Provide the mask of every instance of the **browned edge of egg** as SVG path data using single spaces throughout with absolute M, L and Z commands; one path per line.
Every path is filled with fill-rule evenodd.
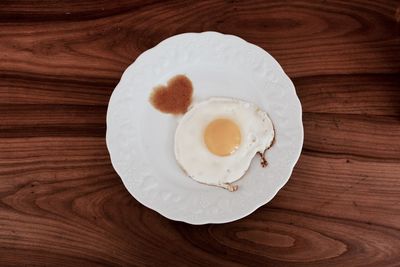
M 167 85 L 159 85 L 153 88 L 153 90 L 150 96 L 150 102 L 153 106 L 155 108 L 161 112 L 169 114 L 177 115 L 186 113 L 192 101 L 193 89 L 192 83 L 190 79 L 186 76 L 181 74 L 173 77 L 167 82 Z
M 264 168 L 268 166 L 268 162 L 265 156 L 266 151 L 268 150 L 275 144 L 276 140 L 276 132 L 274 128 L 274 126 L 273 125 L 274 135 L 273 140 L 272 140 L 270 145 L 262 152 L 257 152 L 256 154 L 260 156 L 260 163 L 262 168 Z

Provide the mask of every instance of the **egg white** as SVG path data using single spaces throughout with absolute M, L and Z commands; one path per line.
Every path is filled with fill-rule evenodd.
M 274 136 L 274 130 L 273 125 L 267 113 L 254 104 L 233 98 L 214 97 L 204 101 L 193 105 L 191 108 L 180 120 L 175 133 L 175 156 L 178 163 L 188 176 L 197 181 L 206 184 L 220 186 L 234 191 L 235 189 L 230 184 L 241 178 L 247 171 L 253 158 L 258 152 L 262 153 L 271 146 Z M 238 149 L 232 154 L 228 156 L 217 156 L 209 151 L 204 141 L 204 133 L 205 129 L 210 122 L 220 118 L 226 118 L 232 120 L 239 126 L 241 133 L 241 143 Z

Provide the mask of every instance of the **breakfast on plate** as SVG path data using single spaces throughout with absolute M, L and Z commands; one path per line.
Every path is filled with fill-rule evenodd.
M 239 187 L 233 183 L 243 177 L 250 165 L 252 160 L 256 154 L 261 155 L 261 167 L 266 167 L 267 163 L 264 156 L 265 152 L 273 143 L 275 134 L 273 125 L 267 113 L 252 103 L 237 99 L 226 97 L 212 97 L 204 101 L 191 104 L 193 89 L 191 81 L 184 75 L 178 75 L 169 80 L 167 86 L 157 86 L 153 91 L 150 97 L 150 101 L 155 108 L 163 112 L 176 115 L 183 114 L 179 121 L 175 134 L 175 156 L 179 165 L 188 176 L 200 183 L 222 187 L 230 191 L 236 191 Z

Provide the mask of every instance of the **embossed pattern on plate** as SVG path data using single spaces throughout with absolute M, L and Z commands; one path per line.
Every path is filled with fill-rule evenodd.
M 249 214 L 272 199 L 283 185 L 287 182 L 300 155 L 303 141 L 302 111 L 294 86 L 275 59 L 262 49 L 235 36 L 211 32 L 180 34 L 167 39 L 140 55 L 133 64 L 126 69 L 110 100 L 107 115 L 107 134 L 106 139 L 112 163 L 127 189 L 138 201 L 168 218 L 193 224 L 222 223 L 239 219 Z M 276 135 L 276 143 L 267 153 L 269 167 L 261 169 L 257 157 L 253 159 L 252 164 L 244 177 L 238 181 L 239 191 L 232 193 L 219 188 L 200 184 L 188 178 L 176 164 L 173 151 L 173 137 L 178 118 L 158 112 L 152 108 L 148 101 L 149 94 L 154 86 L 163 83 L 176 74 L 185 74 L 192 80 L 194 87 L 194 101 L 200 101 L 212 96 L 221 96 L 234 97 L 253 102 L 268 112 L 274 124 Z

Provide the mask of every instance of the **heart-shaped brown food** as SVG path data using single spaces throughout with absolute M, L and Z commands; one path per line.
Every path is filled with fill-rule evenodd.
M 153 106 L 160 111 L 165 113 L 176 114 L 184 114 L 187 110 L 191 103 L 193 91 L 192 82 L 184 75 L 177 75 L 172 78 L 168 81 L 167 86 L 161 85 L 154 88 L 152 93 L 150 97 L 150 101 Z

